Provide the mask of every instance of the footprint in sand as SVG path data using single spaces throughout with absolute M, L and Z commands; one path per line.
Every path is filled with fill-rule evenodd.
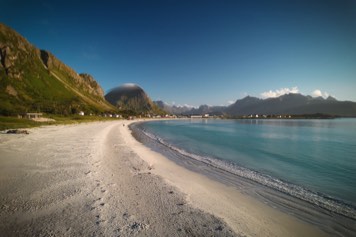
M 101 220 L 100 215 L 96 215 L 95 217 L 96 219 L 95 223 L 98 225 L 101 225 L 99 224 L 106 221 L 102 219 Z

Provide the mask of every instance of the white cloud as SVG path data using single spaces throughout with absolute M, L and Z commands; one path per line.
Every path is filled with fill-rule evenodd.
M 294 93 L 299 93 L 299 91 L 298 87 L 293 87 L 291 88 L 284 88 L 278 89 L 273 91 L 271 90 L 261 93 L 261 96 L 264 98 L 271 98 L 278 97 L 285 94 Z
M 186 104 L 181 105 L 183 104 L 178 104 L 174 106 L 179 107 L 183 108 L 181 107 L 194 108 L 199 108 L 197 107 L 192 105 Z
M 192 105 L 186 104 L 182 105 L 189 108 L 195 108 L 197 107 Z
M 321 91 L 317 89 L 318 90 L 314 90 L 312 93 L 312 96 L 317 97 L 318 97 L 322 96 L 322 92 Z
M 230 105 L 235 103 L 235 101 L 234 100 L 230 100 L 226 102 L 228 103 L 226 104 Z
M 317 89 L 313 91 L 312 94 L 313 97 L 322 97 L 327 98 L 329 95 L 329 93 L 325 92 L 320 91 L 322 90 Z

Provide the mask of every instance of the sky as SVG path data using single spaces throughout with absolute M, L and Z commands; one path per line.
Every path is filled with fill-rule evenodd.
M 135 83 L 141 86 L 153 100 L 162 100 L 169 104 L 198 106 L 202 104 L 215 105 L 227 105 L 248 95 L 263 98 L 274 97 L 287 93 L 301 93 L 305 95 L 321 96 L 326 97 L 330 95 L 340 100 L 356 101 L 356 0 L 230 0 L 213 0 L 196 1 L 192 0 L 102 1 L 84 1 L 70 0 L 36 1 L 0 0 L 1 11 L 0 21 L 17 31 L 38 48 L 47 50 L 79 73 L 85 72 L 91 74 L 103 88 L 105 92 L 124 83 Z

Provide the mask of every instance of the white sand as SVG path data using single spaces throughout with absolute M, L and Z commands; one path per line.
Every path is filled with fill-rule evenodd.
M 213 181 L 202 175 L 187 170 L 145 147 L 131 136 L 127 120 L 117 122 L 102 122 L 65 126 L 53 126 L 31 129 L 29 135 L 0 134 L 0 233 L 4 236 L 177 236 L 301 236 L 325 236 L 318 229 L 267 206 L 235 189 Z

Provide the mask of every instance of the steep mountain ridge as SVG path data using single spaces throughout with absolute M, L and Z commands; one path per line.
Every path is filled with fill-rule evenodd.
M 95 96 L 102 97 L 104 96 L 104 91 L 91 75 L 85 73 L 79 74 L 76 72 L 71 68 L 59 60 L 52 54 L 49 52 L 45 50 L 39 50 L 39 54 L 42 61 L 46 67 L 50 72 L 58 73 L 60 74 L 64 72 L 65 73 L 64 78 L 69 78 L 71 79 L 71 83 L 81 87 L 82 90 L 86 91 Z
M 90 74 L 79 74 L 59 60 L 54 55 L 47 51 L 38 49 L 31 44 L 22 36 L 10 28 L 0 23 L 0 114 L 7 115 L 14 115 L 20 113 L 33 111 L 63 114 L 77 113 L 80 109 L 87 112 L 99 112 L 116 110 L 103 97 L 103 90 Z

